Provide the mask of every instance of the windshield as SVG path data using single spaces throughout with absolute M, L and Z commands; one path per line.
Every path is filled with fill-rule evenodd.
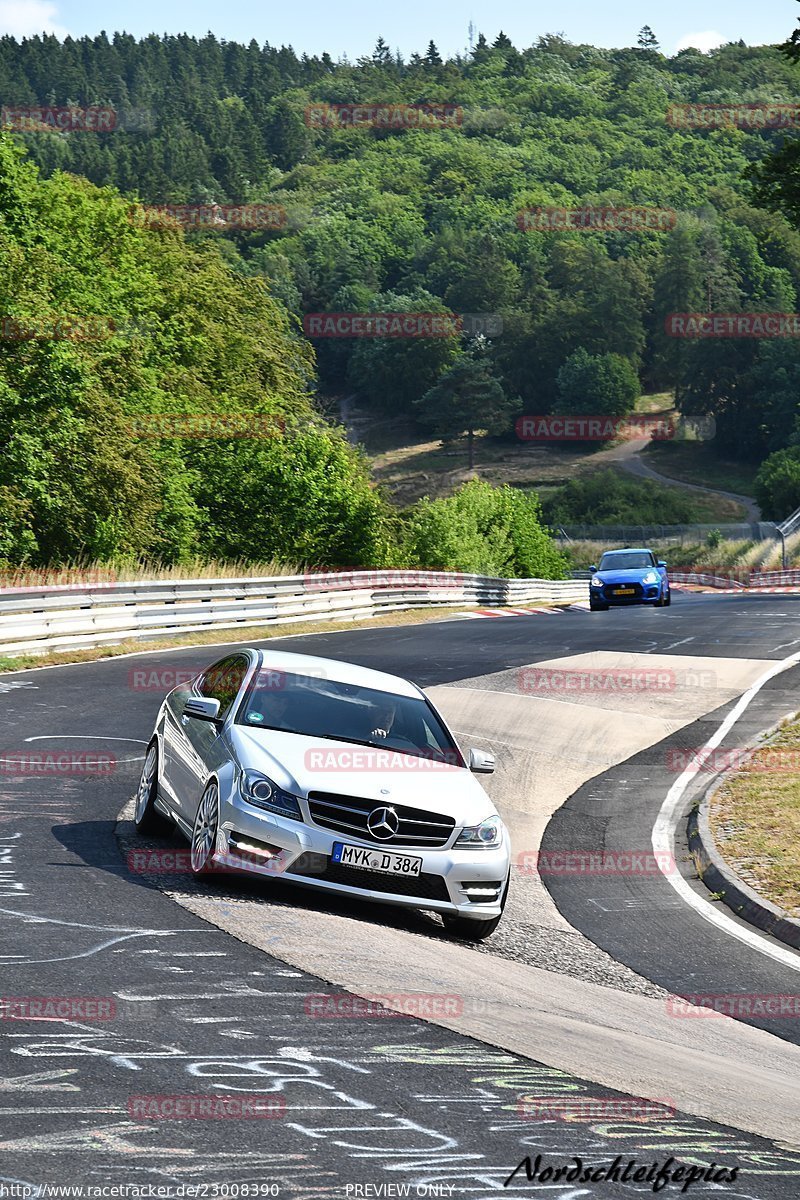
M 408 697 L 351 684 L 321 678 L 262 669 L 252 683 L 237 715 L 237 723 L 309 736 L 391 749 L 419 757 L 426 757 L 460 766 L 465 765 L 458 748 L 432 709 L 423 698 Z
M 605 553 L 602 557 L 599 569 L 609 571 L 647 568 L 654 566 L 651 553 L 644 551 L 622 551 Z

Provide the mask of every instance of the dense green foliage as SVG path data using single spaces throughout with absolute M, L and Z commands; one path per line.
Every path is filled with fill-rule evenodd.
M 797 140 L 779 131 L 734 128 L 694 129 L 670 123 L 670 104 L 793 101 L 798 69 L 774 48 L 729 44 L 707 55 L 688 49 L 668 59 L 644 30 L 636 48 L 613 50 L 574 45 L 553 34 L 520 51 L 505 37 L 445 63 L 434 46 L 405 62 L 381 44 L 354 64 L 272 47 L 187 37 L 0 38 L 0 95 L 11 105 L 112 105 L 122 116 L 114 133 L 44 131 L 18 134 L 46 182 L 3 146 L 0 159 L 0 284 L 4 312 L 22 317 L 101 315 L 121 324 L 115 335 L 98 341 L 42 340 L 0 345 L 0 444 L 0 556 L 15 561 L 145 552 L 171 561 L 197 553 L 298 557 L 323 565 L 413 561 L 444 565 L 505 557 L 485 547 L 485 493 L 414 509 L 414 552 L 397 542 L 397 519 L 370 484 L 366 464 L 314 411 L 312 355 L 300 331 L 303 315 L 328 311 L 493 314 L 496 331 L 477 347 L 469 333 L 450 337 L 319 339 L 314 344 L 322 389 L 349 393 L 382 413 L 403 414 L 440 433 L 509 428 L 516 413 L 628 411 L 639 389 L 673 389 L 684 412 L 713 414 L 721 451 L 758 461 L 798 439 L 800 352 L 792 339 L 689 339 L 667 335 L 664 321 L 671 312 L 797 311 L 800 288 L 800 203 L 790 190 L 800 162 Z M 169 218 L 136 227 L 115 189 L 146 204 L 270 202 L 288 216 L 282 229 L 182 232 Z M 263 439 L 141 439 L 127 424 L 136 413 L 254 412 L 287 420 L 286 436 Z M 518 214 L 538 206 L 655 207 L 676 212 L 675 228 L 546 231 L 526 228 Z M 309 116 L 311 106 L 340 103 L 457 105 L 461 123 L 432 128 L 330 128 Z M 564 497 L 558 501 L 561 520 L 623 520 L 634 495 Z M 461 522 L 475 547 L 467 553 L 446 531 Z M 631 519 L 646 520 L 639 496 Z
M 767 520 L 781 521 L 800 507 L 800 447 L 795 446 L 774 452 L 762 464 L 756 477 L 755 484 L 756 498 L 761 508 L 763 517 Z
M 694 508 L 690 498 L 673 488 L 658 484 L 646 483 L 605 470 L 571 480 L 548 498 L 544 506 L 545 517 L 550 525 L 590 524 L 597 525 L 654 524 L 675 525 L 690 523 L 696 519 Z
M 438 565 L 467 572 L 503 577 L 563 578 L 567 573 L 567 564 L 542 525 L 538 499 L 508 486 L 494 488 L 484 481 L 472 480 L 446 499 L 418 501 L 409 514 L 406 531 L 406 552 L 409 565 Z
M 190 247 L 174 222 L 148 230 L 129 220 L 127 204 L 114 193 L 60 174 L 43 183 L 6 137 L 0 140 L 0 310 L 4 315 L 0 358 L 0 560 L 41 563 L 142 554 L 173 562 L 196 553 L 372 563 L 385 554 L 387 515 L 359 455 L 336 432 L 322 425 L 308 397 L 313 361 L 307 344 L 261 281 L 232 273 L 213 245 Z M 188 419 L 215 414 L 237 417 L 252 431 L 254 415 L 267 436 L 199 437 Z M 141 436 L 143 426 L 154 433 L 153 419 L 174 422 L 156 428 L 178 436 Z
M 613 50 L 574 45 L 553 34 L 520 52 L 503 36 L 491 47 L 481 38 L 472 55 L 443 62 L 435 47 L 404 62 L 379 43 L 373 55 L 352 64 L 271 47 L 181 37 L 135 39 L 119 33 L 112 38 L 0 40 L 0 94 L 16 102 L 103 103 L 151 114 L 150 126 L 107 134 L 22 134 L 45 171 L 60 167 L 140 195 L 145 202 L 270 201 L 286 208 L 284 229 L 233 234 L 225 256 L 242 273 L 267 275 L 273 290 L 295 314 L 323 311 L 442 311 L 499 314 L 504 331 L 491 340 L 492 371 L 508 396 L 520 396 L 528 413 L 553 411 L 559 400 L 558 373 L 574 352 L 625 357 L 645 388 L 674 387 L 690 409 L 715 412 L 722 446 L 758 457 L 767 453 L 774 430 L 752 420 L 753 395 L 731 383 L 763 355 L 759 345 L 691 343 L 664 334 L 664 319 L 669 312 L 795 309 L 800 285 L 800 235 L 783 216 L 754 207 L 742 174 L 784 143 L 782 131 L 734 128 L 698 129 L 670 123 L 669 105 L 707 101 L 718 104 L 795 99 L 797 69 L 774 48 L 729 44 L 707 55 L 689 49 L 665 58 L 646 35 L 636 48 Z M 317 342 L 323 386 L 355 389 L 376 406 L 414 413 L 414 404 L 452 364 L 459 339 L 387 339 Z M 675 230 L 545 232 L 518 228 L 518 213 L 538 205 L 655 206 L 678 213 Z M 332 128 L 307 115 L 314 104 L 444 102 L 459 107 L 461 125 L 416 129 Z
M 557 378 L 558 396 L 557 412 L 567 414 L 599 414 L 611 416 L 625 416 L 631 412 L 639 395 L 639 379 L 630 361 L 617 354 L 590 355 L 583 347 L 573 353 L 559 370 Z

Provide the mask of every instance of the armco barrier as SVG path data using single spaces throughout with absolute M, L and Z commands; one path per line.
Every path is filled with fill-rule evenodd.
M 730 589 L 745 590 L 747 585 L 736 578 L 709 572 L 683 572 L 670 570 L 668 574 L 671 582 L 677 584 L 690 584 L 723 589 Z
M 724 573 L 725 569 L 703 568 L 696 571 L 669 570 L 670 581 L 676 583 L 693 584 L 729 590 L 751 590 L 800 587 L 800 569 L 764 571 L 736 568 L 731 568 L 729 574 Z
M 162 638 L 181 634 L 316 620 L 348 620 L 419 607 L 502 606 L 531 601 L 569 602 L 586 599 L 586 584 L 570 580 L 505 579 L 445 572 L 395 571 L 359 571 L 262 578 L 126 582 L 89 586 L 0 589 L 0 655 L 9 656 L 86 648 L 123 641 Z

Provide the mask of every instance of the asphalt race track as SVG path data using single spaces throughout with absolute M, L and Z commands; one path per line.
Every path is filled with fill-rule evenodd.
M 73 1017 L 42 1015 L 0 1023 L 0 1185 L 141 1185 L 141 1196 L 280 1196 L 325 1200 L 389 1196 L 629 1197 L 653 1194 L 650 1181 L 527 1180 L 524 1171 L 502 1184 L 528 1154 L 544 1168 L 624 1164 L 739 1168 L 735 1181 L 672 1182 L 658 1194 L 757 1200 L 800 1195 L 800 1032 L 797 1021 L 669 1020 L 666 994 L 800 993 L 797 965 L 740 940 L 696 914 L 663 878 L 546 876 L 518 870 L 508 913 L 496 936 L 479 949 L 449 942 L 432 917 L 326 899 L 270 881 L 154 879 L 129 870 L 130 826 L 118 818 L 134 790 L 154 716 L 172 669 L 196 670 L 219 655 L 204 646 L 0 676 L 0 701 L 5 709 L 0 755 L 36 748 L 110 752 L 117 760 L 112 774 L 0 775 L 0 952 L 4 998 L 76 997 Z M 491 791 L 512 832 L 515 850 L 645 849 L 674 772 L 670 753 L 701 745 L 763 668 L 800 650 L 800 597 L 677 595 L 670 609 L 442 621 L 282 639 L 269 644 L 344 659 L 407 676 L 431 690 L 465 744 L 496 745 L 499 766 Z M 558 671 L 564 663 L 642 664 L 675 661 L 668 694 L 569 698 L 536 692 L 524 670 Z M 441 1021 L 394 1016 L 319 1018 L 314 996 L 387 989 L 444 994 L 464 1009 Z M 727 742 L 738 746 L 798 707 L 796 669 L 782 673 L 761 691 Z M 236 1097 L 247 1112 L 266 1094 L 272 1106 L 269 1117 L 229 1113 L 219 1119 L 154 1119 L 150 1097 Z M 642 1095 L 664 1106 L 654 1120 L 631 1120 Z M 618 1097 L 591 1121 L 579 1110 L 599 1097 Z M 573 1119 L 562 1119 L 551 1104 L 573 1102 Z M 678 834 L 675 859 L 691 882 Z

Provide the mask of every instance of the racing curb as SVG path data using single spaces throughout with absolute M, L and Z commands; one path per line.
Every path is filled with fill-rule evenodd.
M 800 949 L 800 920 L 787 915 L 785 911 L 762 897 L 739 878 L 719 852 L 710 827 L 709 812 L 714 792 L 723 784 L 717 779 L 705 792 L 699 803 L 692 807 L 688 819 L 688 845 L 699 877 L 710 891 L 717 894 L 736 915 L 782 942 L 796 949 Z

